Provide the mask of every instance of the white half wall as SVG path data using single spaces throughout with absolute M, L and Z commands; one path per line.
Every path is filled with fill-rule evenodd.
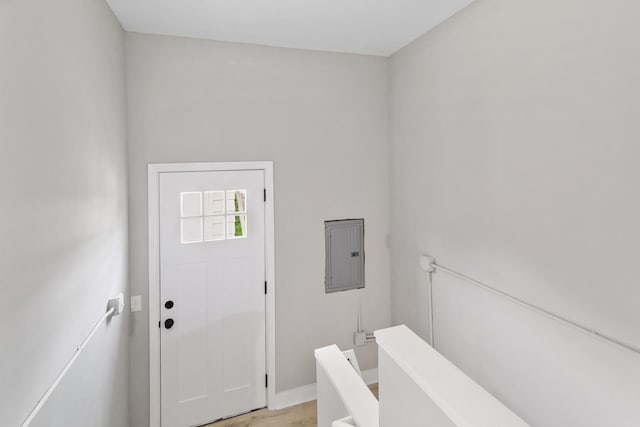
M 127 294 L 127 175 L 125 66 L 124 31 L 103 0 L 10 0 L 0 2 L 0 207 L 0 406 L 0 425 L 18 427 L 54 380 L 99 318 L 105 313 L 108 299 L 121 292 Z M 129 324 L 126 312 L 101 327 L 32 426 L 61 426 L 124 427 L 129 425 Z
M 601 1 L 593 0 L 542 1 L 479 0 L 391 58 L 391 187 L 392 323 L 406 324 L 426 339 L 429 331 L 428 296 L 424 273 L 417 264 L 420 253 L 434 254 L 438 262 L 529 302 L 640 347 L 640 292 L 636 268 L 640 247 L 640 198 L 638 194 L 640 147 L 640 79 L 640 4 L 626 0 Z M 454 290 L 439 272 L 435 277 L 436 337 L 446 357 L 461 364 L 472 378 L 514 407 L 533 425 L 587 425 L 571 391 L 586 386 L 574 376 L 581 371 L 596 383 L 609 373 L 620 391 L 637 384 L 637 360 L 613 354 L 605 344 L 574 343 L 562 334 L 560 323 L 525 318 L 484 298 L 471 299 L 467 289 Z M 540 378 L 520 377 L 516 387 L 505 374 L 532 360 L 511 346 L 528 344 L 526 338 L 535 336 L 546 357 L 557 356 L 540 371 Z M 611 408 L 621 404 L 608 386 L 581 401 L 586 406 L 595 395 Z M 546 395 L 536 382 L 559 387 L 567 393 Z M 552 395 L 561 409 L 540 410 L 539 405 Z M 621 413 L 633 425 L 639 424 L 638 413 Z M 478 304 L 477 310 L 467 316 L 466 308 Z M 506 329 L 491 330 L 498 323 Z M 567 367 L 567 377 L 558 378 Z
M 132 295 L 143 295 L 143 311 L 132 316 L 132 425 L 148 426 L 148 380 L 147 163 L 274 160 L 276 236 L 276 389 L 278 393 L 315 382 L 314 349 L 332 344 L 350 349 L 359 303 L 363 309 L 363 326 L 371 331 L 390 324 L 388 251 L 386 243 L 388 228 L 388 62 L 386 58 L 285 49 L 130 33 L 127 38 L 129 104 L 131 260 Z M 324 219 L 365 218 L 366 290 L 324 294 Z M 370 345 L 356 351 L 363 370 L 377 367 L 376 347 Z

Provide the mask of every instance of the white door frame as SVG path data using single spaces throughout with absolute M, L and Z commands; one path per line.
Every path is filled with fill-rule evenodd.
M 266 401 L 269 409 L 275 409 L 275 386 L 276 382 L 275 357 L 275 255 L 273 161 L 253 161 L 249 162 L 221 162 L 148 164 L 148 215 L 149 295 L 149 356 L 150 378 L 150 426 L 161 426 L 160 345 L 160 329 L 158 325 L 160 321 L 160 279 L 159 192 L 160 173 L 259 170 L 264 170 L 264 184 L 267 196 L 265 206 L 265 272 L 268 288 L 266 299 L 266 366 L 268 381 Z

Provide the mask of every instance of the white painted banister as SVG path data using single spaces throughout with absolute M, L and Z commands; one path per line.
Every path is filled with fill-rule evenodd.
M 418 427 L 427 425 L 431 427 L 525 427 L 529 425 L 488 392 L 482 388 L 408 328 L 403 325 L 374 332 L 379 348 L 380 415 L 380 426 L 385 427 L 399 426 Z
M 337 420 L 333 422 L 331 427 L 353 427 L 355 426 L 355 422 L 352 417 L 346 417 L 339 420 Z
M 318 419 L 318 427 L 354 426 L 361 427 L 379 427 L 378 402 L 363 380 L 349 363 L 337 346 L 333 345 L 315 350 L 317 373 Z

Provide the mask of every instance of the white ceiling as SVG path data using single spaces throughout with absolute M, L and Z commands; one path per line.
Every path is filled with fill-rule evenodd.
M 474 0 L 107 0 L 127 31 L 180 36 L 294 48 L 388 56 L 445 20 L 472 2 Z

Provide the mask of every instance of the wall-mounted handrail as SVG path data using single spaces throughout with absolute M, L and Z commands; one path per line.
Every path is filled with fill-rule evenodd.
M 606 342 L 617 346 L 634 353 L 640 356 L 640 348 L 615 338 L 591 328 L 582 325 L 569 319 L 527 302 L 467 276 L 434 262 L 431 264 L 434 270 L 444 272 L 499 296 L 507 299 L 517 304 L 532 310 L 550 318 L 554 319 L 566 325 L 588 334 Z
M 89 333 L 76 349 L 73 355 L 43 395 L 36 404 L 22 423 L 20 427 L 28 427 L 33 421 L 47 401 L 56 389 L 60 383 L 99 328 L 107 319 L 113 315 L 120 314 L 123 308 L 124 300 L 122 294 L 121 294 L 116 298 L 109 300 L 108 309 L 95 324 Z

